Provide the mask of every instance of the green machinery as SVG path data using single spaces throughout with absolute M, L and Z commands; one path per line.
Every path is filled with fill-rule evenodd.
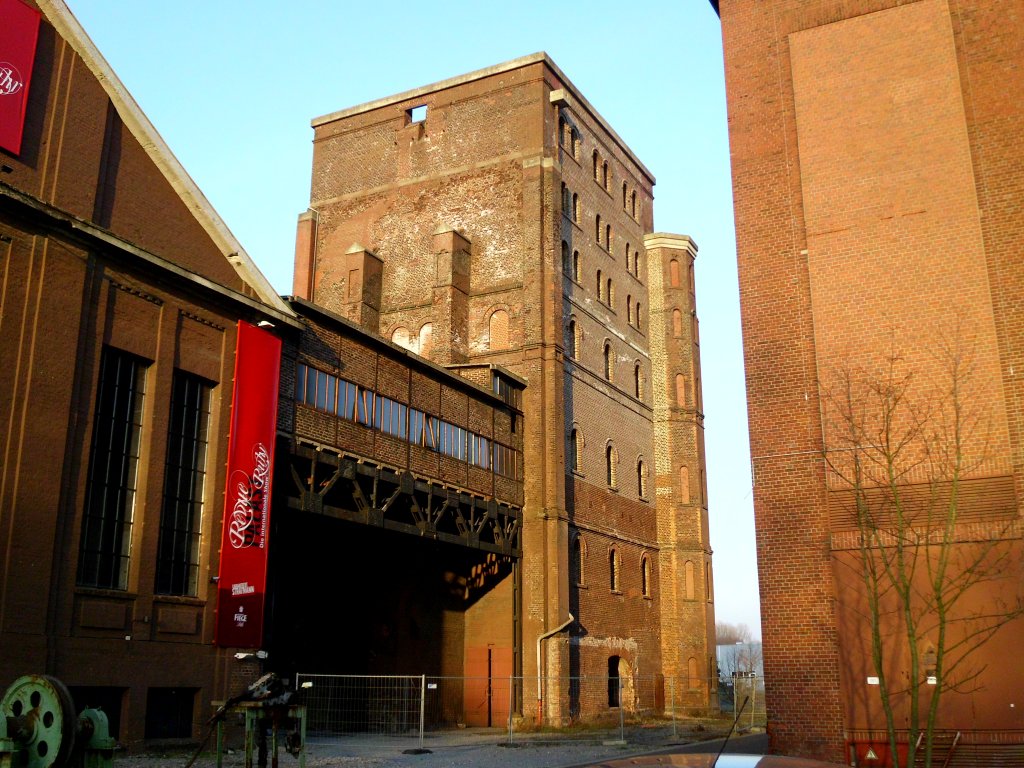
M 0 704 L 0 768 L 64 768 L 69 765 L 78 768 L 110 768 L 116 741 L 110 737 L 107 716 L 99 709 L 86 709 L 77 715 L 70 693 L 59 679 L 44 675 L 28 675 L 19 678 L 4 692 Z

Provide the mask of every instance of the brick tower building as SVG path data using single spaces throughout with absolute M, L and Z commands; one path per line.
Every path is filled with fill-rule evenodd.
M 686 237 L 651 233 L 653 176 L 545 54 L 537 54 L 316 119 L 310 209 L 299 218 L 293 293 L 457 372 L 496 364 L 527 382 L 523 398 L 524 492 L 521 575 L 495 609 L 516 615 L 508 667 L 494 673 L 523 675 L 523 714 L 554 721 L 618 707 L 660 707 L 670 678 L 676 703 L 705 707 L 713 695 L 714 625 L 704 472 L 698 348 L 692 277 L 696 246 Z M 620 680 L 621 686 L 571 684 L 568 678 L 583 675 Z
M 976 587 L 969 601 L 989 606 L 1020 604 L 1022 389 L 1024 263 L 1019 242 L 1024 226 L 1024 18 L 1020 4 L 986 0 L 723 0 L 716 2 L 723 28 L 760 579 L 767 703 L 774 750 L 844 761 L 884 729 L 877 675 L 870 662 L 869 618 L 858 560 L 858 523 L 838 471 L 848 446 L 836 401 L 843 371 L 877 373 L 894 350 L 898 377 L 912 375 L 910 397 L 943 396 L 937 383 L 948 379 L 941 347 L 955 337 L 970 344 L 973 370 L 960 402 L 985 415 L 965 437 L 953 557 L 964 557 L 996 541 L 1010 557 L 1001 578 Z M 961 735 L 959 751 L 977 747 L 981 728 L 995 741 L 1020 742 L 1024 724 L 1016 696 L 1024 681 L 1019 664 L 1009 664 L 1024 630 L 1019 618 L 973 654 L 971 685 L 944 692 L 937 723 Z M 932 636 L 925 634 L 915 654 L 892 657 L 888 673 L 905 681 L 919 662 L 924 686 L 950 684 L 935 669 Z M 892 486 L 896 492 L 949 499 L 949 488 L 915 469 Z M 909 713 L 898 701 L 895 724 L 909 729 Z

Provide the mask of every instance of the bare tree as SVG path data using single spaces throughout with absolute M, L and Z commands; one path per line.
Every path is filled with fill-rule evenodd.
M 753 634 L 749 626 L 744 623 L 733 624 L 728 622 L 718 621 L 716 624 L 716 645 L 734 645 L 738 643 L 749 643 L 753 638 Z
M 1016 509 L 994 511 L 986 536 L 969 535 L 961 520 L 964 482 L 985 462 L 989 427 L 976 379 L 974 350 L 959 326 L 938 349 L 926 381 L 917 382 L 913 368 L 895 346 L 876 371 L 840 368 L 826 400 L 829 434 L 826 461 L 832 487 L 844 491 L 855 520 L 856 545 L 846 564 L 858 571 L 864 592 L 864 619 L 870 630 L 871 665 L 877 678 L 893 766 L 901 768 L 897 745 L 904 730 L 907 734 L 907 764 L 931 766 L 940 704 L 943 694 L 975 690 L 983 667 L 976 653 L 998 630 L 1024 613 L 1019 590 L 1015 602 L 994 597 L 1014 577 L 1011 539 L 1019 537 Z M 985 601 L 977 599 L 982 590 L 988 590 Z M 905 674 L 895 672 L 905 662 Z

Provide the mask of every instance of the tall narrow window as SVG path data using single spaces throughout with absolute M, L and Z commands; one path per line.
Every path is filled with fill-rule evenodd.
M 577 323 L 575 318 L 571 318 L 568 327 L 568 336 L 567 340 L 568 344 L 568 351 L 570 358 L 576 359 L 578 355 L 577 340 Z
M 161 516 L 157 555 L 155 589 L 156 594 L 196 596 L 198 592 L 199 558 L 210 412 L 210 387 L 203 379 L 181 371 L 175 371 L 173 377 Z
M 564 117 L 559 116 L 558 123 L 558 142 L 560 146 L 565 146 L 566 128 L 566 123 Z
M 605 238 L 604 242 L 606 248 L 610 251 L 612 247 L 612 228 L 610 224 L 605 225 Z
M 682 325 L 682 313 L 678 308 L 674 308 L 672 312 L 672 325 L 673 337 L 677 338 L 681 338 L 683 334 Z
M 574 539 L 573 544 L 573 560 L 572 560 L 576 585 L 581 585 L 585 584 L 585 563 L 586 547 L 581 535 L 577 535 Z
M 640 267 L 639 263 L 640 255 L 640 251 L 636 250 L 633 255 L 633 273 L 639 280 Z
M 564 239 L 561 243 L 562 266 L 563 274 L 567 276 L 572 274 L 571 270 L 572 268 L 570 256 L 570 249 L 568 244 Z
M 631 325 L 633 324 L 633 320 L 632 299 L 631 295 L 627 295 L 627 302 L 626 300 L 627 308 L 627 322 Z
M 635 219 L 637 215 L 637 196 L 635 190 L 631 194 L 631 216 Z
M 641 558 L 641 570 L 640 574 L 641 580 L 641 592 L 644 597 L 651 597 L 651 569 L 650 560 L 645 553 Z
M 578 194 L 573 192 L 572 199 L 572 218 L 573 222 L 578 223 L 580 218 L 580 208 Z
M 597 213 L 595 220 L 595 239 L 598 245 L 602 244 L 602 221 L 601 216 Z
M 680 480 L 680 501 L 684 504 L 689 504 L 691 501 L 689 474 L 688 466 L 680 466 L 679 474 Z
M 646 498 L 647 493 L 646 482 L 646 468 L 642 458 L 638 460 L 636 469 L 637 477 L 637 491 L 638 495 L 641 499 Z
M 622 200 L 623 208 L 625 208 L 627 203 L 627 183 L 624 181 L 622 185 Z
M 605 161 L 602 167 L 602 184 L 609 193 L 611 190 L 611 178 L 609 172 L 609 167 L 607 162 Z
M 599 156 L 597 149 L 595 149 L 592 154 L 593 166 L 593 176 L 595 180 L 599 180 L 600 169 L 600 165 Z
M 581 282 L 581 264 L 579 250 L 574 250 L 572 256 L 572 272 L 573 278 L 577 283 Z
M 574 159 L 579 160 L 580 158 L 580 135 L 577 129 L 573 128 L 572 127 L 570 136 L 571 140 L 571 151 Z
M 684 565 L 684 591 L 685 599 L 690 600 L 696 599 L 695 582 L 695 571 L 694 562 L 687 560 Z
M 617 452 L 613 445 L 609 444 L 606 448 L 606 477 L 607 485 L 612 488 L 617 487 L 617 460 L 618 462 Z
M 127 587 L 145 391 L 147 362 L 132 355 L 107 347 L 102 352 L 83 512 L 77 580 L 83 586 L 123 590 Z
M 580 458 L 578 448 L 578 442 L 579 434 L 577 429 L 573 428 L 570 433 L 569 446 L 569 462 L 570 468 L 574 471 L 578 471 Z
M 491 315 L 489 321 L 489 346 L 491 350 L 500 350 L 507 349 L 509 345 L 509 316 L 508 312 L 502 309 L 497 309 Z
M 670 287 L 678 287 L 680 281 L 679 268 L 679 264 L 676 259 L 672 259 L 669 264 L 670 278 Z
M 613 381 L 614 361 L 610 343 L 606 341 L 604 345 L 603 353 L 604 367 L 604 376 L 607 381 Z
M 631 262 L 631 248 L 630 243 L 627 242 L 625 246 L 625 252 L 626 268 L 628 272 L 632 273 Z
M 606 287 L 606 300 L 609 307 L 612 307 L 614 304 L 614 287 L 612 279 L 608 277 Z
M 634 319 L 636 328 L 641 331 L 642 326 L 641 309 L 641 305 L 639 301 L 635 305 Z
M 609 549 L 609 566 L 610 588 L 613 591 L 619 591 L 619 557 L 616 548 Z
M 675 393 L 676 405 L 679 407 L 685 407 L 686 403 L 686 382 L 684 374 L 676 374 L 675 379 Z
M 604 284 L 602 276 L 602 271 L 598 269 L 597 274 L 597 292 L 599 301 L 604 301 Z
M 640 363 L 635 363 L 634 372 L 635 398 L 639 399 L 643 399 L 644 384 L 644 380 L 642 368 Z

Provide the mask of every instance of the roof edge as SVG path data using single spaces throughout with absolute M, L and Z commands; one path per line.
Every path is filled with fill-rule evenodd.
M 36 0 L 44 16 L 72 46 L 104 89 L 124 122 L 146 153 L 235 270 L 241 279 L 253 288 L 260 300 L 281 312 L 292 315 L 294 311 L 278 294 L 178 160 L 108 63 L 63 0 Z
M 654 186 L 655 177 L 605 119 L 600 114 L 546 52 L 541 51 L 467 73 L 380 98 L 330 113 L 311 120 L 311 127 L 316 128 L 331 122 L 378 109 L 421 96 L 462 85 L 543 62 L 571 93 L 573 97 L 593 118 L 649 180 Z

